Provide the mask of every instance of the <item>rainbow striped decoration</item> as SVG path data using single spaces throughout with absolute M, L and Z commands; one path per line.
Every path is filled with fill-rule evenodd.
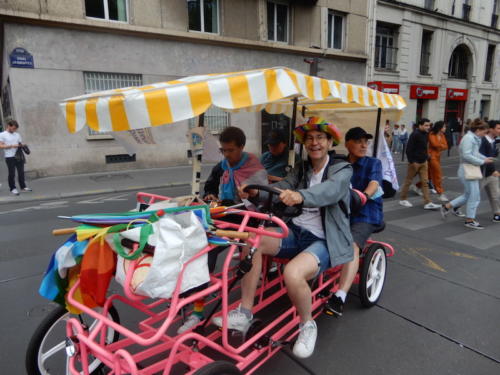
M 338 145 L 341 141 L 341 133 L 339 129 L 333 124 L 326 122 L 323 118 L 317 117 L 310 117 L 306 123 L 297 126 L 294 131 L 294 135 L 297 141 L 297 142 L 304 143 L 305 134 L 309 131 L 315 130 L 323 132 L 328 134 L 332 136 L 333 142 L 333 146 Z

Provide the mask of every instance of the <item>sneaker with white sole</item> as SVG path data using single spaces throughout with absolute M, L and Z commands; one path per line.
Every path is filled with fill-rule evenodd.
M 451 210 L 447 208 L 445 204 L 443 204 L 442 206 L 441 204 L 440 211 L 441 215 L 444 221 L 445 219 L 446 221 L 447 216 L 450 212 Z
M 434 202 L 430 202 L 424 205 L 424 209 L 429 210 L 437 210 L 441 208 L 441 205 L 433 203 Z
M 447 196 L 443 193 L 439 195 L 438 198 L 440 201 L 444 202 L 448 202 L 449 200 Z
M 15 188 L 11 190 L 11 193 L 17 196 L 18 195 L 20 194 L 18 190 Z
M 236 330 L 244 333 L 247 331 L 251 324 L 253 316 L 249 318 L 241 311 L 239 306 L 237 309 L 229 311 L 227 319 L 228 323 L 228 329 Z M 212 323 L 218 327 L 222 327 L 223 323 L 222 317 L 212 317 Z
M 399 204 L 405 207 L 413 207 L 413 204 L 407 200 L 401 200 L 400 199 Z
M 27 192 L 32 192 L 32 189 L 28 187 L 26 187 L 22 189 L 22 191 Z
M 463 218 L 466 216 L 466 215 L 462 213 L 459 209 L 460 208 L 453 208 L 452 211 L 453 214 L 458 217 Z
M 199 324 L 202 320 L 199 316 L 195 314 L 191 314 L 185 321 L 177 330 L 177 334 L 181 334 L 193 328 Z
M 294 345 L 293 349 L 293 353 L 296 357 L 301 358 L 308 358 L 313 354 L 317 337 L 317 328 L 316 324 L 314 320 L 310 320 L 301 326 L 299 335 Z
M 430 188 L 429 190 L 431 194 L 438 194 L 436 190 L 434 188 Z
M 485 228 L 481 225 L 475 220 L 471 221 L 467 221 L 464 223 L 465 227 L 467 227 L 473 229 L 483 229 Z
M 495 214 L 492 220 L 492 222 L 496 223 L 500 223 L 500 214 Z
M 411 186 L 410 184 L 410 190 L 411 190 L 418 195 L 421 196 L 423 195 L 422 191 L 417 186 L 412 184 Z

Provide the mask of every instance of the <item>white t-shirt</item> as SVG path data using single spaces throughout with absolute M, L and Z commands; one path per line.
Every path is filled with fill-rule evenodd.
M 312 233 L 318 238 L 325 239 L 325 236 L 321 217 L 320 208 L 308 208 L 304 207 L 302 210 L 302 214 L 293 219 L 292 220 L 294 224 L 308 230 Z M 310 187 L 321 183 L 322 178 L 324 171 L 327 166 L 329 162 L 329 157 L 327 154 L 327 159 L 324 165 L 321 170 L 317 173 L 313 172 L 308 187 Z
M 17 145 L 20 143 L 22 143 L 22 139 L 19 133 L 16 132 L 12 133 L 8 132 L 10 131 L 5 131 L 1 133 L 0 134 L 0 142 L 1 142 L 6 145 Z M 4 152 L 5 158 L 12 157 L 14 157 L 16 153 L 17 149 L 18 148 L 7 148 L 9 149 L 4 149 Z

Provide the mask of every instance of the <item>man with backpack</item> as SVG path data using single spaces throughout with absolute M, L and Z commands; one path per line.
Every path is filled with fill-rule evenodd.
M 325 307 L 325 312 L 331 315 L 342 316 L 344 303 L 348 292 L 353 282 L 358 270 L 359 262 L 359 255 L 364 246 L 366 241 L 374 231 L 380 228 L 383 224 L 383 208 L 382 197 L 383 193 L 381 186 L 383 177 L 381 161 L 376 158 L 366 156 L 368 148 L 368 141 L 374 137 L 360 127 L 350 128 L 345 137 L 345 145 L 348 151 L 347 160 L 351 163 L 353 170 L 351 181 L 352 188 L 361 191 L 367 198 L 367 202 L 358 213 L 351 214 L 350 221 L 350 228 L 353 239 L 354 255 L 354 259 L 350 262 L 344 265 L 342 269 L 338 290 L 329 300 Z
M 255 294 L 261 273 L 262 265 L 262 255 L 268 255 L 290 259 L 284 269 L 284 278 L 290 299 L 295 306 L 300 317 L 300 331 L 293 349 L 294 356 L 305 359 L 313 354 L 317 336 L 317 326 L 312 317 L 312 304 L 311 291 L 308 281 L 327 269 L 351 261 L 353 257 L 352 237 L 350 233 L 348 216 L 341 207 L 348 207 L 350 191 L 349 187 L 353 168 L 345 161 L 334 158 L 328 151 L 340 142 L 340 132 L 335 126 L 317 117 L 311 117 L 306 124 L 298 126 L 294 131 L 296 140 L 304 144 L 308 157 L 307 163 L 298 163 L 294 168 L 283 180 L 271 186 L 282 190 L 278 200 L 288 206 L 303 205 L 302 213 L 288 222 L 289 230 L 288 236 L 282 239 L 264 236 L 261 240 L 259 247 L 253 255 L 252 268 L 243 276 L 241 287 L 242 295 L 240 307 L 228 313 L 228 328 L 245 332 L 250 327 Z M 267 199 L 265 192 L 251 191 L 247 194 L 261 200 Z M 215 317 L 212 322 L 217 326 L 222 327 L 222 317 Z M 245 199 L 244 186 L 239 192 Z M 275 227 L 268 230 L 280 230 Z

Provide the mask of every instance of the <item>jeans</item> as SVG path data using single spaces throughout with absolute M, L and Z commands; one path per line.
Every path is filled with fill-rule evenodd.
M 400 152 L 401 148 L 401 142 L 398 136 L 395 136 L 393 137 L 392 152 Z
M 16 188 L 15 181 L 15 173 L 17 168 L 18 178 L 19 184 L 21 189 L 27 188 L 26 187 L 24 175 L 24 163 L 18 160 L 14 157 L 6 157 L 5 160 L 8 167 L 8 179 L 9 187 L 11 191 Z
M 458 146 L 458 142 L 460 134 L 460 132 L 452 132 L 452 136 L 453 144 L 454 146 Z
M 457 208 L 462 206 L 466 203 L 466 218 L 471 219 L 475 219 L 477 208 L 480 202 L 480 185 L 479 180 L 466 180 L 464 176 L 464 170 L 461 164 L 457 173 L 460 180 L 464 186 L 464 193 L 450 202 L 450 204 L 453 208 Z

